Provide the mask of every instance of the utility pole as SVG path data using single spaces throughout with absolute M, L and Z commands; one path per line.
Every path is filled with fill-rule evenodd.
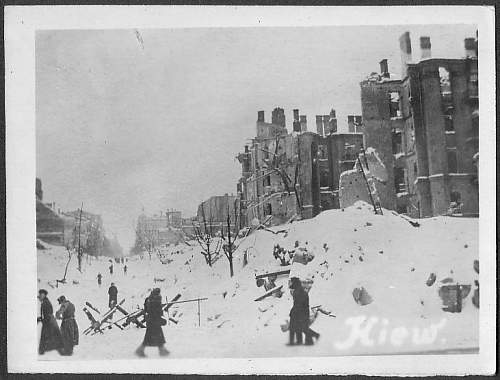
M 81 260 L 82 256 L 81 251 L 81 225 L 82 219 L 83 201 L 80 210 L 79 221 L 78 240 L 78 269 L 81 273 Z

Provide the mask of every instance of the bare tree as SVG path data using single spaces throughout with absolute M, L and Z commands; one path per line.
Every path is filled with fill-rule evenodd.
M 231 215 L 229 204 L 227 206 L 227 214 L 226 218 L 227 228 L 227 236 L 223 238 L 224 242 L 223 246 L 223 250 L 226 257 L 228 259 L 230 271 L 230 276 L 233 277 L 234 275 L 233 259 L 233 255 L 237 248 L 235 242 L 238 236 L 239 231 L 238 216 L 237 199 L 235 202 L 233 209 L 234 214 L 232 218 Z M 231 226 L 233 220 L 234 224 L 234 227 Z
M 69 264 L 71 260 L 73 254 L 72 250 L 68 244 L 66 247 L 66 249 L 68 253 L 68 260 L 66 264 L 63 278 L 59 280 L 56 280 L 56 283 L 61 283 L 65 284 L 66 282 L 66 277 Z
M 207 221 L 204 204 L 202 202 L 201 207 L 202 223 L 195 224 L 193 223 L 194 234 L 197 242 L 201 249 L 201 253 L 204 257 L 207 264 L 211 267 L 215 259 L 218 255 L 220 251 L 222 243 L 222 240 L 216 236 L 214 229 L 214 223 L 210 207 L 210 211 L 209 220 Z

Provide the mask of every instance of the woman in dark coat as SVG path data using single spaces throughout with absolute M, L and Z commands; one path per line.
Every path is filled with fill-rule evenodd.
M 311 329 L 309 326 L 309 297 L 307 293 L 303 288 L 299 278 L 294 277 L 291 280 L 290 288 L 292 289 L 293 301 L 293 306 L 290 312 L 290 319 L 289 342 L 290 345 L 295 345 L 294 338 L 296 338 L 296 344 L 302 344 L 302 334 L 304 333 L 306 338 L 305 343 L 309 345 L 313 344 L 312 337 L 319 338 L 319 334 Z
M 37 321 L 42 323 L 42 327 L 39 348 L 39 354 L 42 355 L 47 351 L 57 349 L 60 353 L 62 352 L 63 344 L 61 333 L 56 320 L 53 314 L 53 308 L 51 303 L 47 297 L 48 292 L 44 289 L 40 289 L 38 298 L 41 302 L 41 315 Z
M 64 355 L 72 355 L 74 346 L 78 345 L 79 341 L 79 335 L 78 326 L 75 319 L 75 308 L 73 304 L 63 296 L 59 296 L 58 301 L 61 306 L 59 310 L 56 314 L 57 319 L 62 319 L 61 328 L 61 332 L 63 340 L 64 348 Z
M 166 321 L 162 318 L 163 314 L 163 310 L 161 300 L 160 288 L 154 288 L 149 297 L 146 298 L 144 306 L 144 310 L 146 318 L 146 331 L 143 342 L 136 351 L 136 354 L 141 357 L 145 356 L 144 350 L 146 346 L 156 346 L 159 350 L 159 354 L 163 356 L 169 353 L 164 346 L 165 342 L 165 338 L 162 329 L 162 325 L 164 325 Z

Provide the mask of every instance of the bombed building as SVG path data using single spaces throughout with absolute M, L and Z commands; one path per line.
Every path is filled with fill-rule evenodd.
M 364 146 L 375 150 L 387 171 L 387 181 L 376 181 L 376 190 L 381 206 L 417 217 L 425 217 L 445 214 L 449 212 L 466 215 L 478 215 L 478 182 L 476 161 L 478 156 L 479 144 L 477 49 L 477 39 L 465 38 L 465 57 L 457 59 L 432 58 L 430 37 L 420 37 L 421 58 L 413 62 L 410 36 L 407 32 L 400 37 L 402 64 L 402 77 L 398 78 L 389 73 L 388 63 L 385 59 L 380 62 L 380 73 L 373 73 L 361 83 L 361 96 L 363 123 Z
M 339 178 L 342 171 L 352 168 L 362 145 L 361 116 L 352 117 L 352 133 L 338 133 L 336 112 L 332 109 L 329 115 L 316 115 L 316 132 L 308 131 L 307 119 L 306 115 L 300 115 L 297 109 L 293 110 L 292 133 L 287 132 L 285 111 L 280 107 L 273 109 L 270 123 L 265 121 L 264 111 L 259 111 L 256 126 L 256 135 L 237 158 L 242 166 L 242 176 L 237 185 L 243 224 L 248 225 L 258 223 L 281 224 L 295 218 L 307 219 L 315 216 L 323 210 L 339 207 Z

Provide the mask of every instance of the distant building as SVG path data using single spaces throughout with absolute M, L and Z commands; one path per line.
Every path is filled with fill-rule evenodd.
M 136 250 L 144 249 L 145 250 L 165 245 L 177 243 L 183 239 L 182 224 L 182 212 L 172 209 L 165 212 L 161 211 L 159 215 L 149 216 L 143 213 L 138 218 L 136 228 Z
M 199 225 L 204 225 L 205 223 L 216 231 L 220 231 L 222 229 L 227 230 L 227 217 L 229 212 L 231 228 L 240 223 L 239 199 L 236 195 L 226 193 L 226 194 L 219 196 L 213 196 L 201 203 L 198 207 L 196 220 Z
M 281 224 L 295 217 L 312 218 L 323 210 L 339 207 L 338 196 L 338 185 L 340 173 L 345 169 L 352 169 L 356 155 L 362 145 L 362 133 L 337 133 L 337 119 L 333 108 L 328 116 L 316 116 L 316 133 L 308 131 L 306 115 L 299 115 L 299 110 L 293 110 L 292 133 L 288 133 L 285 124 L 284 110 L 276 107 L 272 113 L 272 123 L 265 123 L 264 111 L 258 111 L 256 135 L 251 144 L 246 146 L 244 152 L 237 155 L 242 167 L 242 176 L 237 185 L 238 194 L 241 202 L 240 209 L 244 225 L 251 225 L 255 220 L 272 224 Z M 357 122 L 362 123 L 359 117 Z
M 66 212 L 62 212 L 56 208 L 55 202 L 47 203 L 43 203 L 43 198 L 42 181 L 37 177 L 35 186 L 36 206 L 36 238 L 51 244 L 66 246 L 74 248 L 78 247 L 78 238 L 80 242 L 80 247 L 84 253 L 97 256 L 102 254 L 104 235 L 103 225 L 101 216 L 82 210 L 80 218 L 80 210 Z
M 386 59 L 380 62 L 380 74 L 374 73 L 361 83 L 361 94 L 364 131 L 364 146 L 375 148 L 388 170 L 388 182 L 384 185 L 380 184 L 379 193 L 382 206 L 415 217 L 423 217 L 446 214 L 451 211 L 466 215 L 478 215 L 478 179 L 475 161 L 479 149 L 477 39 L 465 38 L 465 57 L 458 59 L 432 58 L 430 38 L 420 37 L 421 61 L 413 63 L 410 37 L 407 31 L 400 39 L 403 79 L 390 75 Z

